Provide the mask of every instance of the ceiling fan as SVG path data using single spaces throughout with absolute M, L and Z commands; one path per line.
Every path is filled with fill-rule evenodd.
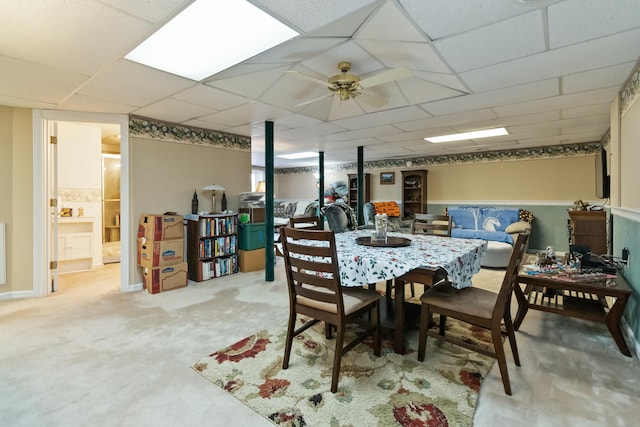
M 383 98 L 369 94 L 360 91 L 369 88 L 405 78 L 410 76 L 411 72 L 407 67 L 403 66 L 390 69 L 361 80 L 359 76 L 348 73 L 351 68 L 351 62 L 343 61 L 338 64 L 338 68 L 342 73 L 332 76 L 325 81 L 293 70 L 286 71 L 296 76 L 325 86 L 329 89 L 330 93 L 317 98 L 306 101 L 295 106 L 303 106 L 318 101 L 327 97 L 338 96 L 340 100 L 345 101 L 357 97 L 362 101 L 375 107 L 381 107 L 385 105 L 387 100 Z

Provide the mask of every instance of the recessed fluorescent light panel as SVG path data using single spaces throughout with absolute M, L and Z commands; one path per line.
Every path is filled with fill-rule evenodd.
M 302 152 L 298 153 L 295 153 L 276 156 L 278 157 L 288 159 L 298 159 L 316 157 L 318 156 L 318 153 L 314 152 Z
M 198 81 L 230 67 L 269 49 L 298 35 L 297 32 L 246 1 L 242 0 L 197 0 L 128 54 L 125 58 L 157 69 Z
M 507 129 L 503 128 L 494 128 L 485 130 L 461 133 L 434 137 L 430 137 L 424 138 L 427 142 L 437 143 L 457 141 L 474 139 L 498 136 L 508 135 Z

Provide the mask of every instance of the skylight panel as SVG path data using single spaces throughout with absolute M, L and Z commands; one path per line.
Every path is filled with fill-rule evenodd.
M 243 0 L 197 0 L 128 54 L 125 58 L 157 69 L 194 80 L 199 81 L 252 57 L 296 36 L 297 32 L 248 2 Z

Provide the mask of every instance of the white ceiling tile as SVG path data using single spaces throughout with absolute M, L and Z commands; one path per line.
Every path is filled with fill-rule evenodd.
M 265 10 L 274 14 L 296 27 L 306 31 L 310 31 L 337 20 L 364 7 L 376 2 L 375 0 L 351 0 L 347 2 L 339 0 L 303 1 L 294 0 L 252 0 L 252 2 L 258 5 Z M 369 7 L 367 12 L 370 13 Z
M 514 1 L 496 0 L 468 1 L 432 0 L 425 2 L 425 0 L 399 0 L 401 5 L 406 9 L 408 14 L 433 41 L 454 34 L 464 32 L 500 21 L 507 18 L 529 11 L 537 7 L 523 4 Z
M 277 67 L 285 66 L 287 64 L 258 63 L 254 63 L 244 62 L 231 67 L 218 73 L 203 80 L 202 83 L 206 84 L 209 82 L 239 76 L 252 74 L 257 75 L 260 71 L 271 70 Z
M 224 131 L 231 127 L 221 123 L 217 123 L 209 120 L 205 120 L 201 118 L 196 119 L 188 120 L 182 123 L 183 125 L 188 126 L 193 126 L 198 128 L 213 129 L 217 131 Z M 245 136 L 250 136 L 250 134 L 246 134 Z
M 552 110 L 559 110 L 569 106 L 573 107 L 600 104 L 606 102 L 610 103 L 616 95 L 618 91 L 618 87 L 610 87 L 596 90 L 551 97 L 527 102 L 494 107 L 493 110 L 501 117 L 508 117 L 541 112 Z
M 306 35 L 312 37 L 351 37 L 355 34 L 357 30 L 377 8 L 377 4 L 373 3 L 373 4 L 363 7 L 358 10 L 336 20 L 328 23 L 309 31 Z
M 11 58 L 0 56 L 0 95 L 33 100 L 31 101 L 56 104 L 62 100 L 70 93 L 86 81 L 87 77 L 75 73 Z
M 295 140 L 307 137 L 308 136 L 319 136 L 326 135 L 337 132 L 341 132 L 345 131 L 345 129 L 334 124 L 326 123 L 317 123 L 319 124 L 294 129 L 290 129 L 285 131 L 279 132 L 279 136 L 283 137 L 283 138 Z
M 221 110 L 231 108 L 242 104 L 251 102 L 253 100 L 241 96 L 202 84 L 198 84 L 173 95 L 171 97 L 175 99 L 209 108 L 215 110 Z
M 384 65 L 390 68 L 400 66 L 406 66 L 413 70 L 419 70 L 437 73 L 450 73 L 451 69 L 438 55 L 431 45 L 427 43 L 412 42 L 359 40 L 358 42 L 365 50 L 381 60 Z
M 322 85 L 318 84 L 314 81 L 312 81 L 301 78 L 299 74 L 283 73 L 260 97 L 260 101 L 292 110 L 300 110 L 299 104 L 306 102 L 331 93 L 328 89 L 328 84 Z
M 36 108 L 47 109 L 54 108 L 57 106 L 53 103 L 49 103 L 35 100 L 16 97 L 4 95 L 0 93 L 0 106 L 6 106 L 28 108 Z
M 325 97 L 324 94 L 318 101 L 308 104 L 297 109 L 298 113 L 323 121 L 329 121 L 338 118 L 343 118 L 361 115 L 365 113 L 359 104 L 350 100 L 346 101 L 341 101 L 338 97 L 328 93 Z
M 469 90 L 459 78 L 456 74 L 441 73 L 437 73 L 418 70 L 412 70 L 412 76 L 423 80 L 433 82 L 452 89 L 467 93 Z
M 600 104 L 590 105 L 582 107 L 571 108 L 567 108 L 563 109 L 561 113 L 563 118 L 572 118 L 588 116 L 604 114 L 610 114 L 611 107 L 610 103 L 602 103 Z
M 596 1 L 588 0 L 567 0 L 548 7 L 549 37 L 550 46 L 552 49 L 640 27 L 640 3 L 636 0 Z
M 390 125 L 384 125 L 352 131 L 347 131 L 340 133 L 338 133 L 328 136 L 328 140 L 337 141 L 346 141 L 368 137 L 377 137 L 385 135 L 394 134 L 400 132 L 400 129 Z
M 58 108 L 71 111 L 99 111 L 104 113 L 117 114 L 132 114 L 138 107 L 121 103 L 116 101 L 102 100 L 95 97 L 89 97 L 79 94 L 74 94 L 65 99 L 65 101 L 58 105 Z
M 179 123 L 199 117 L 208 115 L 214 112 L 212 109 L 170 98 L 166 98 L 157 102 L 153 103 L 135 111 L 135 114 L 141 116 L 158 118 L 159 120 L 169 121 L 173 120 Z
M 256 73 L 245 74 L 229 78 L 209 80 L 204 84 L 253 99 L 257 99 L 272 85 L 283 76 L 290 66 L 279 66 Z
M 550 79 L 486 92 L 473 94 L 469 94 L 455 98 L 436 101 L 419 105 L 425 110 L 434 115 L 442 115 L 455 113 L 500 105 L 526 101 L 558 95 L 559 93 L 558 79 Z
M 622 64 L 565 76 L 562 79 L 562 92 L 566 94 L 576 92 L 598 88 L 613 86 L 626 79 L 632 70 L 636 61 Z
M 45 2 L 33 0 L 3 1 L 0 17 L 0 41 L 0 54 L 50 66 L 63 70 L 68 70 L 88 76 L 97 72 L 108 63 L 127 53 L 139 43 L 153 29 L 152 24 L 101 3 L 93 1 L 74 2 L 59 0 Z
M 417 30 L 412 21 L 408 20 L 405 14 L 399 9 L 395 2 L 384 2 L 378 11 L 367 20 L 358 30 L 353 38 L 364 40 L 384 40 L 407 41 L 422 42 L 426 41 L 424 34 Z
M 415 78 L 408 78 L 398 81 L 397 83 L 410 104 L 418 104 L 459 97 L 466 93 L 443 86 L 439 84 Z
M 454 126 L 457 131 L 468 131 L 476 129 L 500 127 L 507 127 L 510 131 L 510 127 L 519 125 L 535 123 L 538 125 L 544 126 L 545 122 L 560 120 L 562 116 L 560 110 L 551 110 L 538 113 L 507 117 L 508 118 L 502 117 L 491 120 L 470 121 L 466 123 Z
M 542 127 L 545 129 L 552 129 L 575 128 L 581 127 L 586 130 L 589 126 L 595 126 L 599 127 L 603 124 L 609 124 L 609 119 L 608 115 L 596 115 L 594 116 L 584 117 L 569 119 L 563 119 L 533 124 L 524 124 L 509 127 L 509 132 L 513 134 L 525 134 L 523 133 L 533 134 Z
M 296 63 L 315 56 L 324 52 L 344 42 L 347 38 L 329 37 L 316 38 L 298 37 L 286 43 L 283 43 L 252 58 L 247 61 L 249 63 L 266 63 L 270 64 L 283 63 Z
M 467 72 L 461 73 L 461 79 L 471 88 L 476 91 L 484 91 L 526 83 L 539 80 L 601 68 L 637 60 L 640 55 L 640 30 L 634 30 L 562 48 Z
M 269 105 L 257 102 L 241 105 L 240 106 L 225 110 L 206 116 L 199 117 L 201 120 L 214 122 L 222 124 L 227 127 L 244 125 L 259 121 L 275 121 L 279 117 L 290 114 L 288 111 Z
M 243 125 L 231 127 L 221 129 L 225 132 L 243 136 L 246 136 L 251 137 L 252 125 L 248 124 Z
M 318 73 L 326 78 L 340 73 L 337 67 L 339 62 L 348 61 L 351 63 L 351 67 L 350 74 L 354 74 L 360 76 L 386 69 L 384 64 L 367 52 L 359 45 L 353 41 L 347 41 L 325 52 L 314 57 L 301 62 L 302 65 Z
M 535 11 L 468 32 L 438 40 L 434 42 L 434 47 L 453 68 L 457 72 L 461 72 L 507 61 L 540 52 L 545 51 L 545 33 L 543 25 L 543 17 L 541 11 Z
M 414 120 L 428 117 L 427 113 L 415 106 L 410 106 L 383 112 L 373 113 L 348 119 L 336 120 L 336 124 L 351 130 L 355 130 L 375 126 L 379 126 L 385 124 L 394 124 L 401 121 Z
M 480 109 L 478 110 L 461 113 L 432 117 L 427 117 L 417 120 L 394 123 L 394 126 L 407 131 L 411 131 L 421 129 L 429 129 L 447 126 L 454 127 L 457 125 L 475 121 L 491 120 L 496 118 L 496 115 L 492 109 Z M 434 135 L 424 135 L 427 136 L 436 136 Z
M 424 130 L 419 130 L 415 131 L 400 132 L 395 134 L 383 135 L 378 136 L 377 138 L 386 143 L 402 143 L 406 144 L 408 140 L 409 141 L 420 142 L 420 141 L 424 142 L 423 138 L 427 135 Z M 442 130 L 443 133 L 438 132 L 438 134 L 449 133 L 449 129 L 447 130 Z
M 167 73 L 150 68 L 128 60 L 120 60 L 82 87 L 78 92 L 83 95 L 95 97 L 107 101 L 119 102 L 140 107 L 181 91 L 195 84 L 193 81 Z
M 152 23 L 157 24 L 167 20 L 167 17 L 172 17 L 176 15 L 186 8 L 194 0 L 150 0 L 142 1 L 120 0 L 102 0 L 102 2 Z

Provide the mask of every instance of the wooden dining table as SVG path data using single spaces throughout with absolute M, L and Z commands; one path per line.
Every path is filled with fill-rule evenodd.
M 409 240 L 409 244 L 398 246 L 394 245 L 386 246 L 382 244 L 375 245 L 358 243 L 370 238 L 371 230 L 358 230 L 349 232 L 335 234 L 337 256 L 342 286 L 353 287 L 360 287 L 394 279 L 395 296 L 394 309 L 394 350 L 403 355 L 406 349 L 404 336 L 405 322 L 405 284 L 415 282 L 430 286 L 444 279 L 448 280 L 453 287 L 460 288 L 472 286 L 472 277 L 481 270 L 480 260 L 487 247 L 487 242 L 483 240 L 443 237 L 439 236 L 396 233 L 389 233 L 388 237 Z

